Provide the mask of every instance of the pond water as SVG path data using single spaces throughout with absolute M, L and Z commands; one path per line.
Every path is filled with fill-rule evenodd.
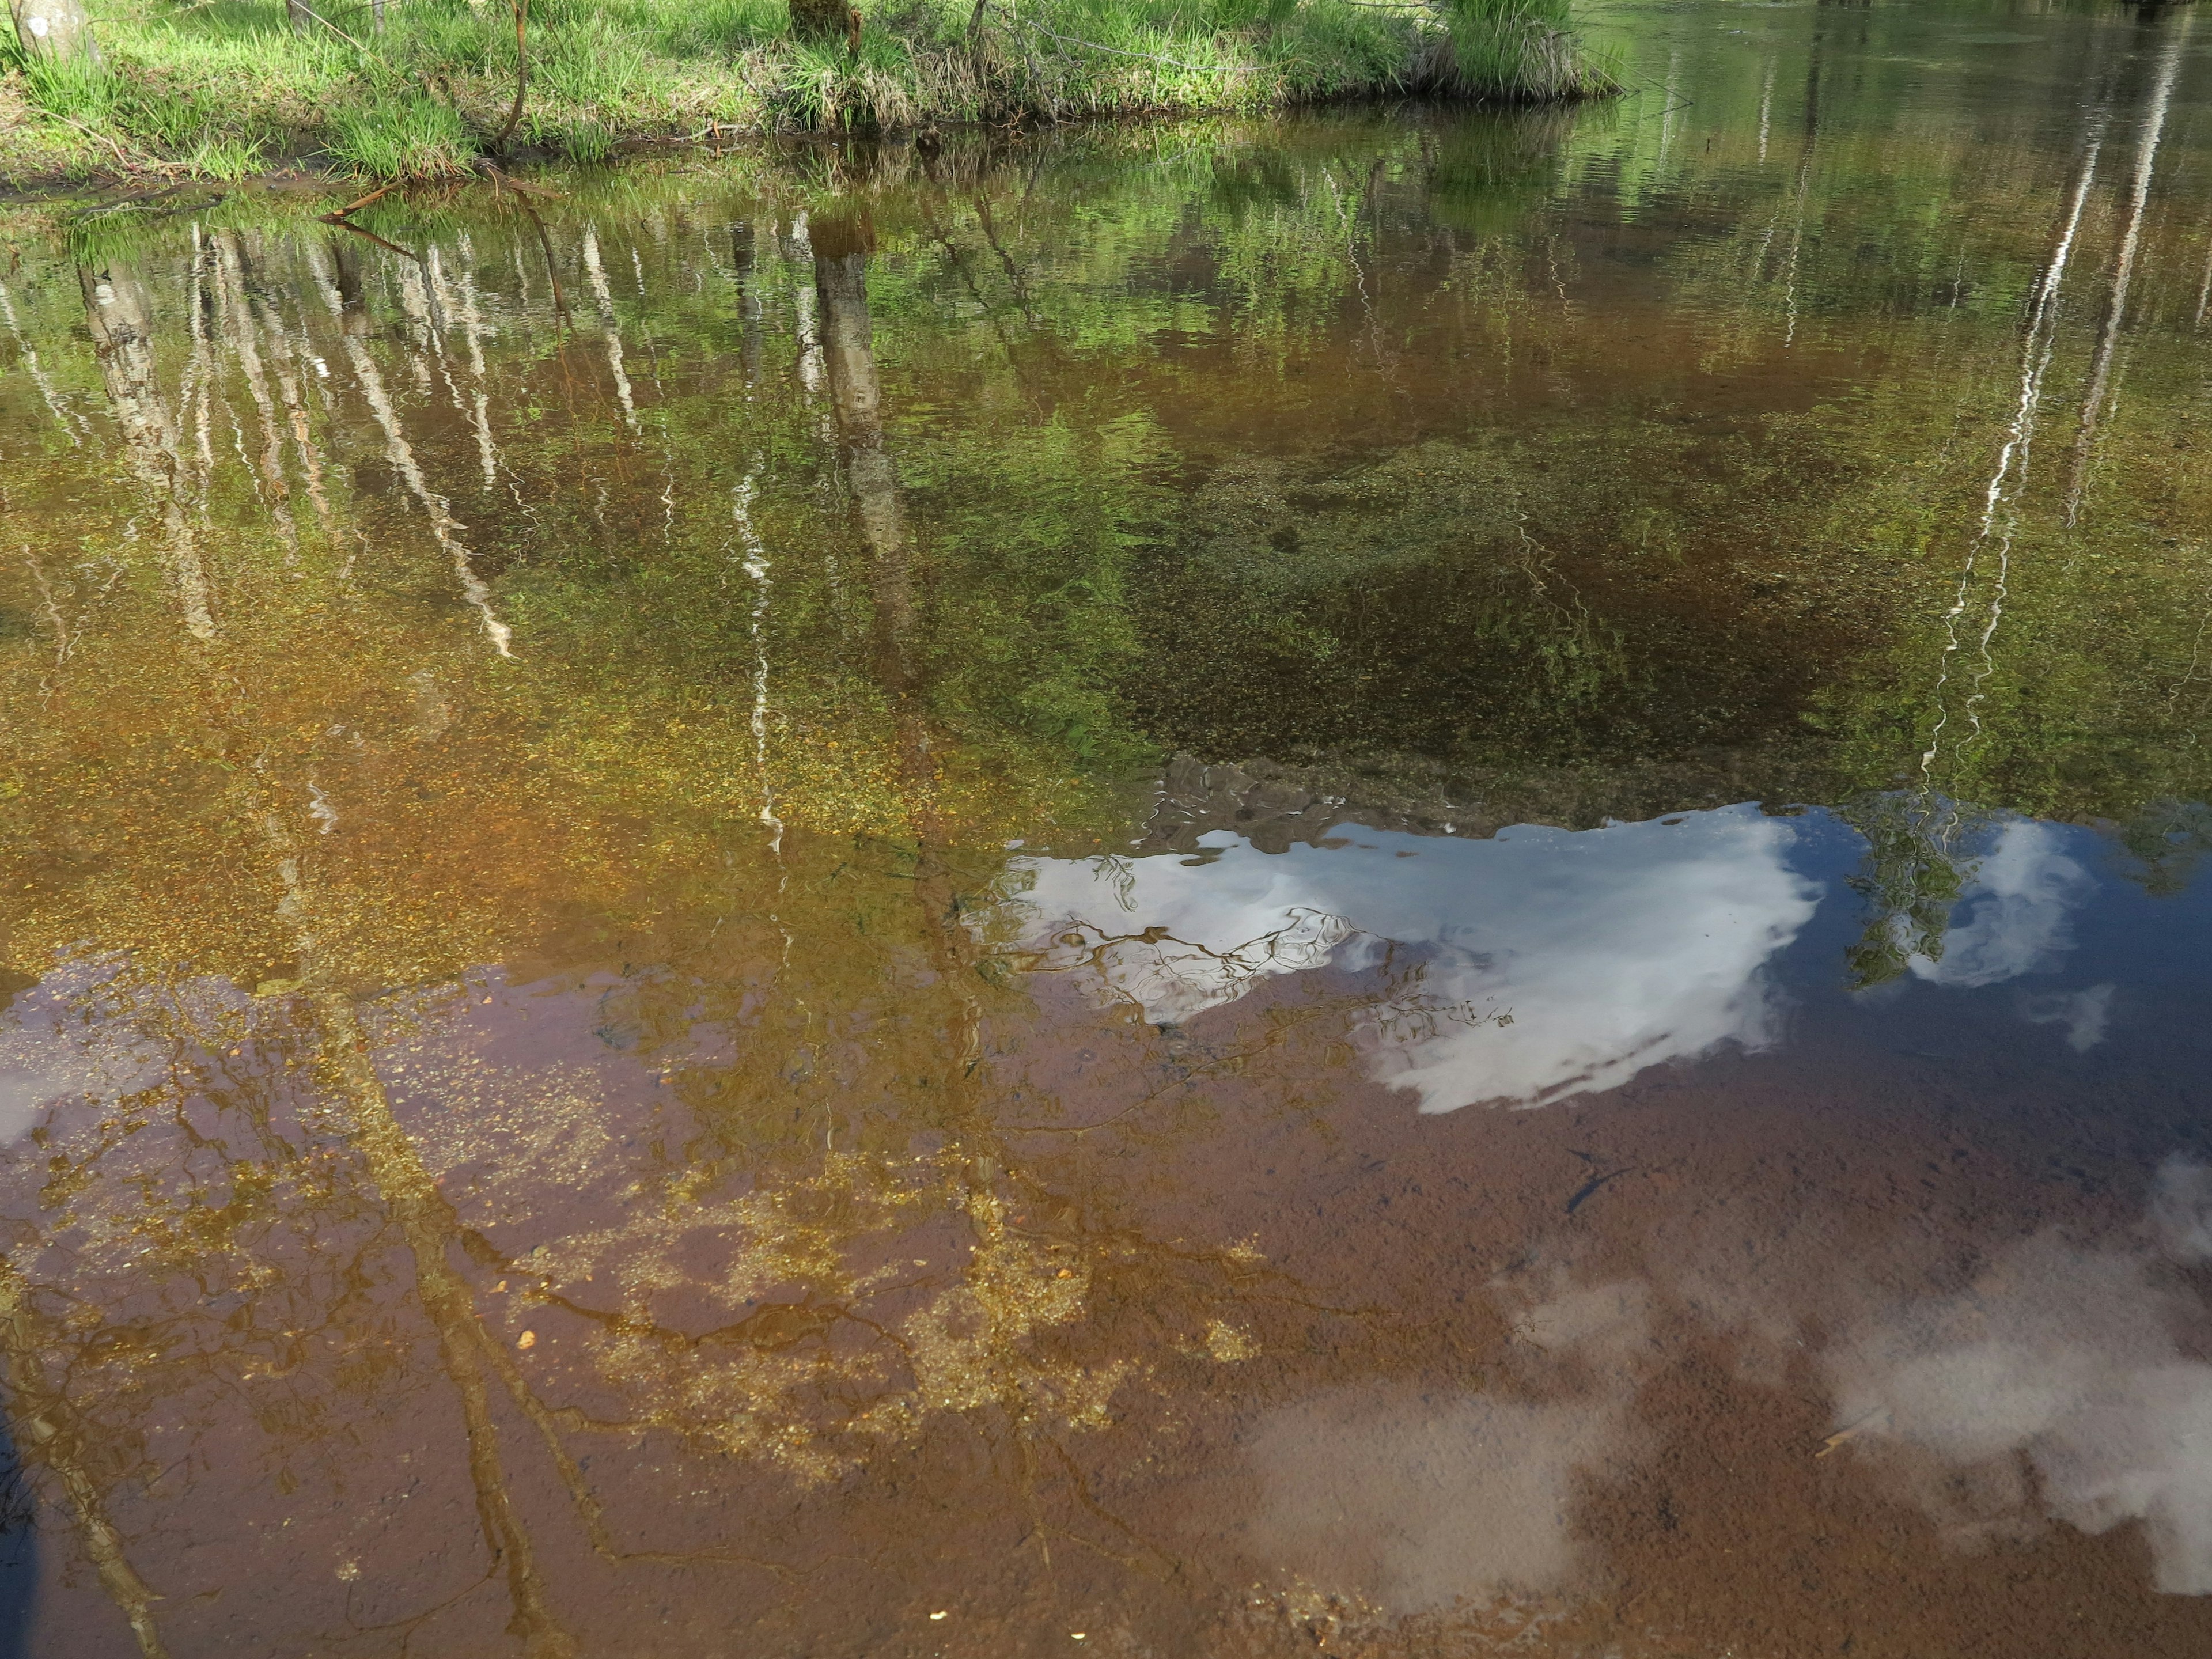
M 868 147 L 665 155 L 513 191 L 386 198 L 341 231 L 285 190 L 13 218 L 0 295 L 0 1654 L 121 1655 L 1034 1655 L 2197 1656 L 2212 1650 L 2212 33 L 2185 8 L 1696 3 L 1601 11 L 1637 89 L 1613 107 L 1500 114 L 1412 106 Z

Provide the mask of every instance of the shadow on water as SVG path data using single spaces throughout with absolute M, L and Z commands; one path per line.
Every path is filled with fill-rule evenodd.
M 0 1411 L 0 1659 L 30 1659 L 29 1634 L 38 1583 L 38 1540 L 35 1504 L 31 1481 L 17 1455 L 9 1423 Z

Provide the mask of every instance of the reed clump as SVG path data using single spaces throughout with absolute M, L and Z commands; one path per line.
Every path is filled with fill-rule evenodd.
M 94 0 L 99 61 L 56 62 L 0 41 L 0 179 L 16 185 L 95 173 L 229 179 L 282 168 L 314 167 L 379 179 L 459 177 L 486 156 L 596 159 L 631 143 L 781 131 L 861 133 L 1100 116 L 1236 110 L 1410 93 L 1527 102 L 1587 97 L 1613 90 L 1613 77 L 1574 34 L 1565 0 L 801 0 L 796 18 L 788 0 Z

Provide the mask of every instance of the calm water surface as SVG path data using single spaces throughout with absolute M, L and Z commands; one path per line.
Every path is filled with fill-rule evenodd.
M 349 235 L 282 192 L 11 218 L 0 299 L 0 1652 L 53 1656 L 2201 1656 L 2212 1650 L 2212 32 L 2186 8 L 1698 3 L 1602 13 L 1639 77 L 1617 107 L 1501 116 L 1411 107 L 870 149 L 664 157 L 515 194 L 386 198 Z

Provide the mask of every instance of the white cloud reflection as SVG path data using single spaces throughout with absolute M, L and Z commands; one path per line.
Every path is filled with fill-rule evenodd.
M 1154 1021 L 1178 1021 L 1243 995 L 1260 978 L 1334 963 L 1352 970 L 1376 964 L 1389 944 L 1420 948 L 1427 958 L 1423 992 L 1442 1015 L 1407 1037 L 1377 1042 L 1368 1061 L 1376 1078 L 1414 1090 L 1428 1113 L 1480 1102 L 1534 1104 L 1620 1085 L 1650 1065 L 1699 1055 L 1728 1041 L 1756 1047 L 1771 1037 L 1774 1009 L 1763 968 L 1810 919 L 1820 890 L 1789 867 L 1794 827 L 1745 805 L 1583 832 L 1523 826 L 1480 842 L 1360 831 L 1356 846 L 1262 854 L 1226 832 L 1204 837 L 1212 862 L 1026 860 L 1037 938 L 1082 940 L 1060 945 L 1064 967 L 1096 954 L 1101 994 L 1134 1000 Z
M 2151 1249 L 2082 1249 L 2047 1231 L 2008 1249 L 1960 1296 L 1905 1303 L 1859 1324 L 1821 1357 L 1835 1393 L 1838 1426 L 1891 1463 L 1952 1542 L 1968 1547 L 2023 1532 L 2040 1511 L 2092 1534 L 2140 1521 L 2152 1550 L 2155 1587 L 2169 1594 L 2212 1594 L 2212 1370 L 2183 1334 L 2203 1331 L 2204 1306 L 2166 1265 L 2202 1260 L 2212 1249 L 2212 1176 L 2200 1165 L 2176 1160 L 2161 1170 L 2150 1202 Z
M 2081 864 L 2063 851 L 2064 831 L 2057 825 L 2018 818 L 2002 824 L 1991 849 L 1972 866 L 1973 885 L 1954 909 L 1940 959 L 1915 955 L 1909 963 L 1915 975 L 1933 982 L 1966 988 L 1984 987 L 2047 969 L 2072 947 L 2070 913 L 2094 892 L 2094 881 Z
M 1328 1584 L 1355 1584 L 1393 1613 L 1415 1613 L 1468 1601 L 1537 1594 L 1570 1585 L 1590 1570 L 1589 1551 L 1577 1540 L 1572 1510 L 1578 1480 L 1618 1457 L 1628 1434 L 1625 1400 L 1605 1395 L 1539 1405 L 1476 1395 L 1431 1400 L 1407 1389 L 1336 1390 L 1268 1413 L 1254 1433 L 1245 1454 L 1260 1482 L 1248 1535 L 1258 1554 Z
M 2102 1042 L 2106 1034 L 2116 985 L 2106 981 L 2075 993 L 2054 993 L 2022 997 L 2020 1005 L 2021 1018 L 2033 1024 L 2053 1024 L 2063 1028 L 2067 1044 L 2077 1053 L 2083 1053 Z

